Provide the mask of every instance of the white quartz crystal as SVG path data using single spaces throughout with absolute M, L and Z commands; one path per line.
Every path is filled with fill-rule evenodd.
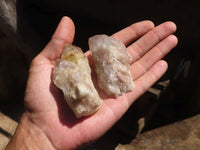
M 92 56 L 95 62 L 95 70 L 97 74 L 98 82 L 98 86 L 110 96 L 118 97 L 118 96 L 134 89 L 134 85 L 130 70 L 131 57 L 126 49 L 125 45 L 120 41 L 106 35 L 96 35 L 90 38 L 89 39 L 89 48 L 92 54 Z
M 75 114 L 77 118 L 90 115 L 96 112 L 102 103 L 102 100 L 100 99 L 91 79 L 91 70 L 86 56 L 85 56 L 80 48 L 73 45 L 67 44 L 65 46 L 62 54 L 61 59 L 56 60 L 54 69 L 53 74 L 53 81 L 56 86 L 63 91 L 64 95 L 64 97 L 66 101 Z

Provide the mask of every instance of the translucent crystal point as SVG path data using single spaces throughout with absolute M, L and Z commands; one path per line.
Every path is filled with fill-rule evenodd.
M 66 44 L 63 51 L 61 58 L 61 59 L 56 60 L 54 69 L 53 74 L 53 81 L 56 86 L 63 91 L 64 95 L 64 97 L 66 101 L 75 114 L 77 118 L 90 115 L 96 112 L 102 103 L 102 101 L 93 85 L 93 83 L 91 79 L 91 70 L 87 59 L 80 48 L 73 45 L 67 44 Z
M 118 96 L 127 92 L 133 90 L 134 86 L 133 80 L 131 75 L 130 70 L 131 57 L 126 49 L 125 45 L 120 41 L 106 35 L 96 35 L 90 38 L 89 39 L 89 48 L 92 54 L 92 56 L 95 62 L 95 70 L 97 74 L 98 82 L 98 86 L 110 96 L 118 97 Z

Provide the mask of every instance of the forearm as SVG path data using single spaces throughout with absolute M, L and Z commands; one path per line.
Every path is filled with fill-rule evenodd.
M 26 113 L 24 113 L 19 124 L 13 137 L 6 147 L 6 150 L 55 150 L 51 143 L 43 131 L 33 124 Z

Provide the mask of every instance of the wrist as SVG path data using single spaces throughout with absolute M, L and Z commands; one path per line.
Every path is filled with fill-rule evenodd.
M 8 144 L 6 148 L 6 150 L 40 150 L 42 149 L 47 150 L 45 149 L 51 150 L 55 150 L 50 141 L 44 132 L 37 126 L 33 123 L 27 113 L 23 113 L 22 117 L 14 135 L 10 142 Z

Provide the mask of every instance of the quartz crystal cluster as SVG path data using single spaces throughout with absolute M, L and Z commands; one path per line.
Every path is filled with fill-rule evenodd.
M 96 112 L 102 103 L 102 100 L 100 99 L 91 79 L 91 70 L 86 56 L 85 56 L 80 48 L 73 45 L 67 44 L 66 44 L 63 51 L 62 55 L 60 59 L 56 60 L 54 69 L 53 74 L 53 81 L 56 86 L 63 91 L 64 95 L 64 97 L 66 101 L 75 114 L 77 118 L 90 115 Z
M 103 91 L 107 93 L 107 95 L 116 97 L 129 91 L 133 90 L 134 86 L 134 85 L 130 71 L 130 69 L 131 57 L 126 49 L 125 45 L 120 41 L 106 35 L 96 35 L 90 38 L 89 39 L 89 47 L 92 54 L 92 56 L 95 62 L 95 70 L 97 75 L 98 81 L 98 85 Z

